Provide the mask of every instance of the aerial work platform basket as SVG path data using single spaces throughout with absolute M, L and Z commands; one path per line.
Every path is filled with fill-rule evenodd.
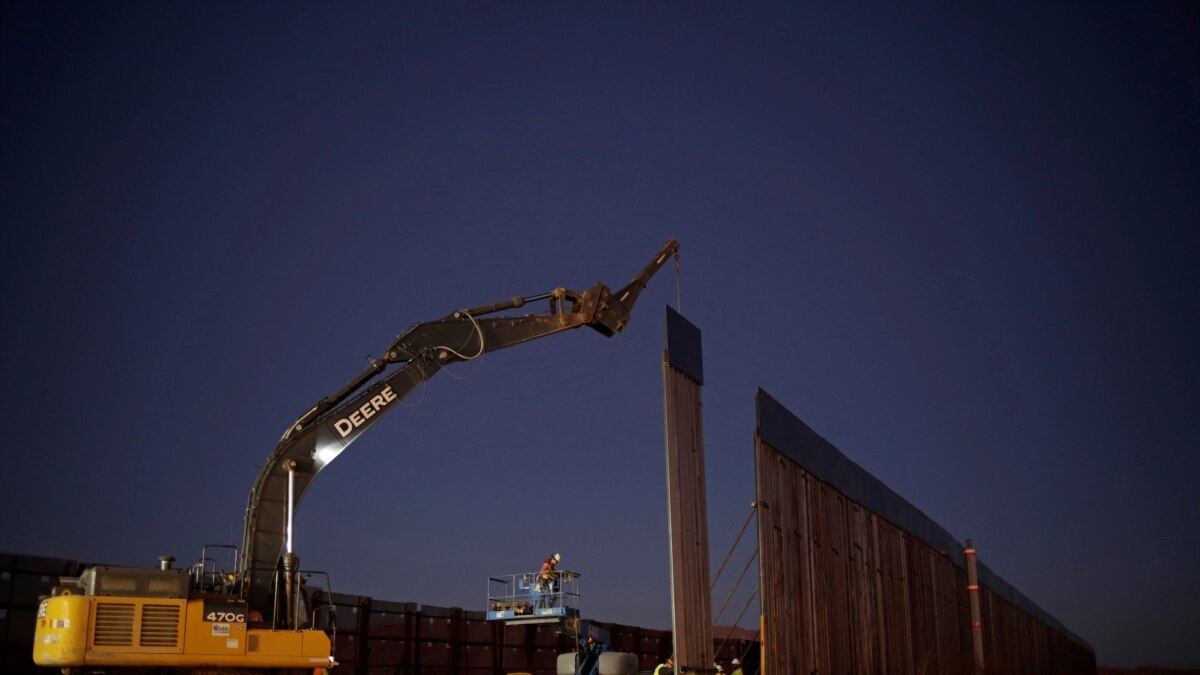
M 512 624 L 544 623 L 569 624 L 578 624 L 579 610 L 578 574 L 570 571 L 555 571 L 545 574 L 534 572 L 518 573 L 489 577 L 488 584 L 487 617 L 488 621 L 497 620 Z
M 608 629 L 589 620 L 581 620 L 579 608 L 578 574 L 568 571 L 547 573 L 533 572 L 512 574 L 490 577 L 488 582 L 487 620 L 514 624 L 539 624 L 551 627 L 556 634 L 571 638 L 576 646 L 574 650 L 557 656 L 556 672 L 577 675 L 632 675 L 637 672 L 637 655 L 610 651 L 611 637 Z

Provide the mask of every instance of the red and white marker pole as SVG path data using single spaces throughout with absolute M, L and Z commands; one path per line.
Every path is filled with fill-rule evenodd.
M 981 616 L 981 610 L 976 552 L 971 539 L 967 539 L 965 543 L 966 547 L 964 551 L 966 565 L 973 646 L 976 672 L 982 674 L 984 667 L 983 642 Z

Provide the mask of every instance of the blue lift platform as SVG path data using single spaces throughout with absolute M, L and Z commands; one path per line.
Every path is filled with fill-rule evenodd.
M 556 624 L 562 631 L 572 635 L 579 635 L 579 610 L 578 573 L 566 571 L 557 571 L 544 575 L 535 572 L 519 573 L 489 577 L 488 583 L 487 620 L 492 621 L 502 621 L 508 624 Z
M 545 575 L 535 572 L 512 574 L 490 577 L 488 583 L 487 620 L 514 625 L 538 624 L 551 626 L 557 633 L 566 635 L 573 639 L 577 646 L 575 653 L 560 655 L 560 673 L 564 658 L 577 675 L 601 675 L 603 660 L 625 658 L 629 667 L 618 672 L 632 672 L 636 665 L 636 656 L 606 653 L 610 642 L 610 635 L 607 629 L 580 618 L 578 583 L 579 574 L 567 571 L 556 571 Z

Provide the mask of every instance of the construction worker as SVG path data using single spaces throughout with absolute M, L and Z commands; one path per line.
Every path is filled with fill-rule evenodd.
M 674 668 L 673 657 L 668 656 L 664 663 L 658 665 L 653 672 L 653 675 L 674 675 L 675 671 Z
M 540 596 L 538 606 L 543 607 L 548 607 L 553 605 L 553 594 L 557 591 L 556 576 L 556 566 L 561 560 L 561 555 L 556 552 L 542 563 L 535 586 L 535 589 Z
M 542 565 L 539 573 L 544 581 L 552 579 L 556 566 L 561 560 L 561 555 L 557 552 L 545 560 Z
M 605 646 L 595 640 L 593 636 L 589 635 L 581 644 L 581 650 L 590 654 L 598 654 L 605 651 Z
M 740 660 L 736 657 L 732 659 L 731 664 L 735 667 L 731 675 L 744 675 L 740 664 Z
M 606 650 L 605 645 L 599 642 L 589 634 L 585 640 L 580 641 L 580 646 L 576 661 L 578 673 L 598 673 L 598 665 L 600 654 Z

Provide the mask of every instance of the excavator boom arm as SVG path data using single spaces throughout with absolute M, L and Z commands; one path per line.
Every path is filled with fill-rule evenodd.
M 439 320 L 416 324 L 397 338 L 383 356 L 335 392 L 317 402 L 286 431 L 259 474 L 248 500 L 240 570 L 250 606 L 268 616 L 274 612 L 272 584 L 285 542 L 285 519 L 288 507 L 289 477 L 293 491 L 292 508 L 297 506 L 312 480 L 323 468 L 412 391 L 450 363 L 477 358 L 486 353 L 587 325 L 610 337 L 626 328 L 637 296 L 664 262 L 678 251 L 678 242 L 670 240 L 638 275 L 615 294 L 600 282 L 581 294 L 561 287 L 548 293 L 527 298 L 522 297 L 452 313 Z M 536 300 L 549 300 L 551 310 L 543 314 L 491 317 L 485 315 L 518 308 Z

